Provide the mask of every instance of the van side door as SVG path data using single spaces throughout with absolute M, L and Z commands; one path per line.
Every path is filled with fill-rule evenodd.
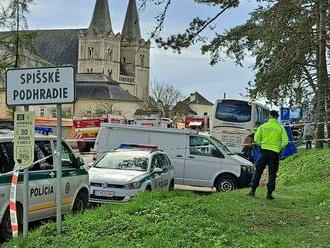
M 224 156 L 208 138 L 196 135 L 197 136 L 189 136 L 189 148 L 186 153 L 186 162 L 184 176 L 184 184 L 188 185 L 208 187 L 213 187 L 213 181 L 216 175 L 218 175 L 221 169 L 222 158 L 224 158 Z

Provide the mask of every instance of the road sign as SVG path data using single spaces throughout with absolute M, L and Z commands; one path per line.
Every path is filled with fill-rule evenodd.
M 41 68 L 15 69 L 9 69 L 6 73 L 6 101 L 9 106 L 27 105 L 60 104 L 66 104 L 75 102 L 75 77 L 74 68 L 70 66 L 64 67 Z
M 282 107 L 281 110 L 281 121 L 289 121 L 290 119 L 290 108 L 288 108 Z
M 14 125 L 15 129 L 14 138 L 14 158 L 20 169 L 24 169 L 30 167 L 34 160 L 34 145 L 35 133 L 34 129 L 35 123 L 34 112 L 16 112 L 15 115 Z

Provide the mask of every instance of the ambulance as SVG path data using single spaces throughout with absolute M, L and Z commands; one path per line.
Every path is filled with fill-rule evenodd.
M 31 222 L 56 216 L 56 156 L 54 156 L 56 145 L 56 137 L 37 134 L 35 136 L 35 161 L 33 165 L 29 170 L 28 209 L 28 221 Z M 62 209 L 63 213 L 78 212 L 83 210 L 88 207 L 89 199 L 89 178 L 82 159 L 75 156 L 72 151 L 69 145 L 62 141 Z M 10 189 L 11 185 L 12 173 L 14 167 L 13 144 L 14 132 L 7 130 L 0 130 L 0 239 L 7 239 L 11 237 L 11 227 L 9 209 Z M 23 172 L 20 172 L 17 188 L 17 212 L 19 228 L 22 231 L 23 199 Z

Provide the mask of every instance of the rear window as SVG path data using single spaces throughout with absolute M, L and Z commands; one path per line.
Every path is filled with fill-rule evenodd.
M 251 105 L 248 104 L 248 102 L 233 100 L 223 100 L 222 102 L 218 103 L 216 111 L 216 118 L 223 121 L 229 122 L 240 123 L 247 122 L 251 121 L 251 114 L 252 110 Z
M 148 167 L 148 165 L 149 157 L 133 152 L 119 152 L 113 151 L 115 152 L 110 152 L 100 159 L 98 163 L 94 166 L 95 168 L 112 169 L 124 170 L 143 171 L 147 171 Z

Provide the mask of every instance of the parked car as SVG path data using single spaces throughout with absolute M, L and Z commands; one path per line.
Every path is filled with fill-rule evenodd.
M 90 203 L 97 203 L 120 202 L 125 202 L 136 196 L 140 192 L 154 190 L 160 188 L 164 188 L 170 190 L 174 188 L 174 171 L 169 159 L 165 153 L 154 146 L 132 145 L 121 145 L 119 148 L 104 154 L 89 171 L 90 179 Z
M 97 158 L 99 158 L 109 151 L 117 147 L 122 143 L 137 143 L 158 145 L 163 150 L 167 153 L 173 165 L 175 173 L 174 174 L 176 184 L 207 187 L 214 187 L 219 191 L 229 191 L 237 188 L 249 186 L 255 168 L 251 162 L 233 153 L 217 139 L 207 134 L 202 134 L 197 131 L 168 128 L 141 127 L 128 125 L 102 124 L 96 140 L 95 149 L 97 153 Z
M 33 166 L 29 169 L 28 218 L 29 222 L 54 217 L 56 213 L 56 168 L 54 156 L 56 144 L 56 137 L 36 134 L 35 139 L 35 161 Z M 75 157 L 69 145 L 64 141 L 62 141 L 62 209 L 63 213 L 74 212 L 81 211 L 88 207 L 89 192 L 88 183 L 88 173 L 83 166 L 83 161 L 79 158 Z M 9 209 L 10 189 L 13 169 L 15 164 L 14 159 L 13 144 L 14 132 L 8 131 L 0 130 L 0 237 L 6 239 L 11 237 L 11 226 Z M 19 228 L 22 227 L 23 201 L 23 172 L 21 171 L 19 175 L 19 179 L 17 189 L 17 211 Z

